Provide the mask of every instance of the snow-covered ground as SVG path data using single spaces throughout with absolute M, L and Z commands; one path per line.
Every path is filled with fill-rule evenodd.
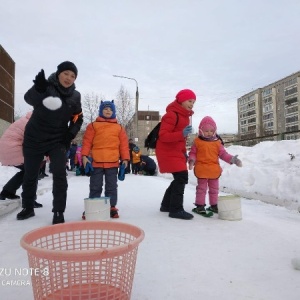
M 299 212 L 300 160 L 300 140 L 296 141 L 264 142 L 254 147 L 231 146 L 227 148 L 229 153 L 238 154 L 243 163 L 242 168 L 221 163 L 224 170 L 220 182 L 222 189 L 221 195 L 226 195 L 223 191 L 241 195 L 242 220 L 236 221 L 220 220 L 216 214 L 211 218 L 206 218 L 196 215 L 193 220 L 188 221 L 169 218 L 167 213 L 159 212 L 160 203 L 164 192 L 170 182 L 170 174 L 160 174 L 156 177 L 126 175 L 125 181 L 119 183 L 119 202 L 120 218 L 110 222 L 123 222 L 132 224 L 145 230 L 145 240 L 140 244 L 132 294 L 132 300 L 178 300 L 207 299 L 242 300 L 246 299 L 265 300 L 298 300 L 300 296 L 300 271 L 294 269 L 291 262 L 294 257 L 300 259 L 300 216 Z M 26 251 L 20 247 L 20 239 L 27 232 L 39 227 L 50 225 L 52 220 L 52 181 L 50 176 L 39 181 L 38 200 L 45 206 L 35 210 L 36 216 L 24 221 L 16 221 L 17 210 L 0 218 L 1 233 L 0 242 L 0 275 L 1 299 L 10 300 L 20 299 L 25 300 L 33 299 L 30 276 L 14 274 L 14 270 L 29 268 Z M 69 185 L 67 209 L 65 215 L 66 222 L 79 221 L 85 205 L 83 199 L 88 196 L 89 178 L 69 173 L 68 179 Z M 190 170 L 190 180 L 185 192 L 185 209 L 190 212 L 194 203 L 196 178 Z M 14 168 L 0 166 L 0 189 L 16 171 Z M 19 286 L 14 284 L 15 280 L 22 281 L 27 285 Z M 9 201 L 1 201 L 0 208 L 5 206 Z

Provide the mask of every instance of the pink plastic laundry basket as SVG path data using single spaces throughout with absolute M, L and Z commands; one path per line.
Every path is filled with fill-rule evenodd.
M 23 236 L 20 242 L 22 247 L 27 250 L 29 266 L 33 270 L 31 278 L 35 300 L 70 300 L 113 300 L 130 300 L 139 243 L 144 239 L 144 231 L 133 225 L 117 222 L 91 221 L 59 224 L 40 228 L 29 232 Z

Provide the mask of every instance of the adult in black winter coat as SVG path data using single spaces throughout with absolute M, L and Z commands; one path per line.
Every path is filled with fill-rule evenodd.
M 64 223 L 64 213 L 66 206 L 67 193 L 66 162 L 66 152 L 69 148 L 72 140 L 76 135 L 80 129 L 83 122 L 83 118 L 81 104 L 81 96 L 79 92 L 75 90 L 75 82 L 78 72 L 76 67 L 73 62 L 65 61 L 58 65 L 56 73 L 53 73 L 46 81 L 44 70 L 41 70 L 33 80 L 34 84 L 26 93 L 24 97 L 26 102 L 33 107 L 33 113 L 25 128 L 23 148 L 25 173 L 23 181 L 22 204 L 23 210 L 17 214 L 17 220 L 23 220 L 35 216 L 34 207 L 34 202 L 36 198 L 38 176 L 40 164 L 45 156 L 49 156 L 51 164 L 51 169 L 53 176 L 53 224 Z
M 144 155 L 141 155 L 141 170 L 145 172 L 145 175 L 149 175 L 152 176 L 156 174 L 157 165 L 156 164 L 154 160 L 148 156 Z

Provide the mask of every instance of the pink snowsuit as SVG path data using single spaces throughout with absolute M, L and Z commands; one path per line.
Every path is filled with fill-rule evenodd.
M 76 155 L 77 161 L 80 167 L 81 167 L 83 163 L 82 162 L 82 156 L 81 152 L 82 148 L 81 146 L 78 146 L 76 151 Z

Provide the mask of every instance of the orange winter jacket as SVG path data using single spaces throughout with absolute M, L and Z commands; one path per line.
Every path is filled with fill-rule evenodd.
M 141 151 L 138 152 L 132 151 L 132 162 L 133 164 L 141 162 Z
M 120 159 L 123 160 L 128 160 L 130 159 L 129 155 L 128 138 L 124 128 L 119 124 L 118 124 L 116 119 L 106 119 L 101 117 L 97 117 L 96 121 L 89 124 L 86 129 L 83 139 L 82 150 L 81 149 L 82 156 L 91 156 L 93 159 L 92 167 L 110 168 L 119 166 Z
M 194 173 L 197 178 L 201 178 L 214 179 L 219 178 L 222 172 L 222 169 L 219 162 L 219 158 L 226 162 L 230 164 L 231 162 L 232 155 L 227 152 L 219 139 L 210 141 L 203 140 L 200 138 L 195 138 L 194 142 L 191 148 L 189 155 L 189 160 L 195 160 Z

